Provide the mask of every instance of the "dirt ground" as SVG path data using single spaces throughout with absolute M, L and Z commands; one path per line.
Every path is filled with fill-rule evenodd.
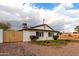
M 69 44 L 58 47 L 52 46 L 43 46 L 29 43 L 25 42 L 21 43 L 23 42 L 18 42 L 20 43 L 4 43 L 0 44 L 0 55 L 3 56 L 79 56 L 79 43 L 69 43 Z

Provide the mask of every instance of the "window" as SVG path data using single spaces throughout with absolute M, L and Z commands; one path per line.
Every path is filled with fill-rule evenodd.
M 36 36 L 41 37 L 45 36 L 44 35 L 44 32 L 36 32 Z
M 41 32 L 39 32 L 39 36 L 41 37 Z
M 52 33 L 50 31 L 48 34 L 49 37 L 52 37 Z
M 36 32 L 36 36 L 38 36 L 39 38 L 40 34 L 39 32 L 38 32 Z

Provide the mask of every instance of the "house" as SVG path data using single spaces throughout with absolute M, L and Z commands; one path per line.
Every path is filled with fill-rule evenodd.
M 17 31 L 13 30 L 9 30 L 3 31 L 3 29 L 0 29 L 0 43 L 9 42 L 26 42 L 31 41 L 31 38 L 29 37 L 33 36 L 37 36 L 38 37 L 37 41 L 42 40 L 54 40 L 53 37 L 53 35 L 58 35 L 56 34 L 60 32 L 56 31 L 46 24 L 42 24 L 40 25 L 35 26 L 28 28 L 28 27 L 24 25 L 25 26 L 24 29 L 19 30 Z
M 40 40 L 55 40 L 53 38 L 53 34 L 56 33 L 58 33 L 58 31 L 56 31 L 46 24 L 43 24 L 35 26 L 32 27 L 19 30 L 19 31 L 23 31 L 23 39 L 24 37 L 23 41 L 31 41 L 30 36 L 38 36 L 38 40 L 37 38 L 38 42 Z

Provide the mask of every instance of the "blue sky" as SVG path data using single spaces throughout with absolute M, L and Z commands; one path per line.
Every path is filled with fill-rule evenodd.
M 33 3 L 32 5 L 40 9 L 43 8 L 41 9 L 46 9 L 50 10 L 54 8 L 55 7 L 56 7 L 61 3 Z M 68 8 L 71 9 L 79 9 L 79 3 L 73 3 L 73 8 Z
M 74 7 L 73 5 L 73 9 L 79 9 L 79 3 L 73 3 Z
M 59 3 L 33 3 L 32 5 L 40 9 L 41 8 L 50 10 L 59 5 Z

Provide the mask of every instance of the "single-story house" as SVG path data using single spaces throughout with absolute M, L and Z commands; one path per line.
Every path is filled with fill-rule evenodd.
M 30 36 L 38 36 L 38 40 L 37 38 L 38 42 L 40 40 L 55 40 L 53 38 L 53 34 L 59 32 L 57 31 L 56 31 L 46 24 L 42 24 L 40 25 L 35 26 L 28 28 L 22 29 L 19 31 L 23 31 L 23 39 L 24 37 L 23 41 L 31 41 Z
M 35 26 L 29 28 L 25 28 L 17 31 L 12 30 L 8 30 L 4 31 L 1 29 L 0 30 L 0 43 L 7 42 L 26 42 L 31 41 L 31 38 L 29 37 L 33 36 L 37 36 L 39 38 L 36 39 L 37 41 L 42 40 L 55 40 L 53 39 L 53 35 L 54 35 L 58 33 L 58 31 L 56 31 L 46 24 L 43 24 Z

